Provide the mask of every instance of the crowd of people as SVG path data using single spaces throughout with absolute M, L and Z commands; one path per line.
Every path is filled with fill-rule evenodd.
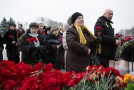
M 73 13 L 67 20 L 67 21 L 64 25 L 60 26 L 56 24 L 55 24 L 50 27 L 46 27 L 43 22 L 39 21 L 40 22 L 31 22 L 28 30 L 24 30 L 22 24 L 18 24 L 18 29 L 16 29 L 16 25 L 11 23 L 9 26 L 9 29 L 2 38 L 0 34 L 0 61 L 4 60 L 3 59 L 2 51 L 4 50 L 3 44 L 6 44 L 6 47 L 5 47 L 8 60 L 13 61 L 16 63 L 19 63 L 21 58 L 22 63 L 23 62 L 30 65 L 33 65 L 39 62 L 42 62 L 45 66 L 45 64 L 52 63 L 54 67 L 55 68 L 61 70 L 59 69 L 65 68 L 67 72 L 68 71 L 72 71 L 79 72 L 85 71 L 85 67 L 89 65 L 93 65 L 94 64 L 92 58 L 96 53 L 100 60 L 100 64 L 102 64 L 106 69 L 109 65 L 109 60 L 114 59 L 114 53 L 116 49 L 117 45 L 121 45 L 121 41 L 116 39 L 114 36 L 114 30 L 111 25 L 112 21 L 111 20 L 113 16 L 113 11 L 110 9 L 106 9 L 103 15 L 99 18 L 95 24 L 94 29 L 94 34 L 92 34 L 88 28 L 84 25 L 84 17 L 81 13 L 77 12 Z M 19 52 L 21 52 L 22 56 L 23 57 L 20 57 L 20 56 Z

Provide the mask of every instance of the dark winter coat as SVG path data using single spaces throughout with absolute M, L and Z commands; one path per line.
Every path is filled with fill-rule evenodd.
M 116 38 L 114 36 L 114 30 L 111 25 L 111 23 L 114 23 L 106 18 L 107 17 L 102 16 L 100 17 L 99 18 L 96 23 L 94 28 L 95 36 L 98 36 L 97 32 L 98 32 L 97 26 L 100 26 L 100 29 L 101 35 L 100 35 L 102 39 L 101 48 L 101 53 L 100 55 L 99 53 L 100 57 L 110 58 L 108 59 L 113 59 L 114 58 L 114 54 L 116 49 L 116 44 L 115 46 Z
M 66 63 L 66 70 L 69 71 L 81 72 L 85 71 L 86 66 L 90 65 L 90 62 L 91 58 L 90 54 L 88 55 L 87 56 L 88 49 L 91 49 L 92 52 L 93 46 L 93 41 L 90 37 L 90 36 L 86 30 L 82 30 L 84 36 L 87 42 L 87 44 L 85 45 L 81 44 L 80 41 L 79 35 L 75 27 L 73 26 L 72 28 L 68 29 L 67 34 L 66 32 L 66 37 L 68 48 L 69 48 L 67 52 Z
M 3 53 L 2 53 L 4 48 L 3 43 L 3 38 L 1 37 L 1 33 L 0 35 L 0 63 L 3 59 Z
M 12 41 L 16 41 L 17 43 L 17 31 L 15 30 L 9 30 L 4 34 L 3 38 L 4 42 L 6 45 L 6 49 L 11 51 L 15 48 L 15 44 L 12 44 Z
M 48 63 L 50 61 L 55 61 L 53 62 L 57 61 L 57 57 L 58 53 L 57 45 L 60 45 L 59 41 L 57 40 L 59 40 L 59 36 L 55 36 L 55 35 L 51 33 L 49 34 L 48 35 L 46 40 L 47 52 L 47 59 Z
M 26 42 L 27 37 L 28 38 L 31 38 L 31 35 L 30 37 L 28 33 L 30 33 L 30 30 L 28 30 L 27 33 L 22 36 L 20 42 L 20 48 L 22 52 L 22 62 L 26 63 L 27 64 L 35 64 L 36 62 L 35 63 L 35 58 L 33 58 L 33 53 L 35 53 L 35 55 L 34 55 L 36 58 L 36 60 L 40 60 L 41 58 L 40 53 L 45 53 L 46 49 L 45 45 L 44 41 L 45 42 L 43 37 L 40 33 L 38 37 L 37 37 L 40 43 L 40 46 L 36 48 L 34 47 L 32 47 L 34 46 L 29 43 L 31 42 Z M 31 51 L 31 49 L 33 50 L 35 51 Z

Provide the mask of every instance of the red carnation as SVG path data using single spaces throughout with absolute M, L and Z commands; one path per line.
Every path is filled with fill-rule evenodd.
M 75 84 L 74 80 L 70 80 L 67 85 L 69 87 L 73 87 Z
M 56 84 L 56 80 L 52 77 L 51 76 L 48 80 L 48 82 L 50 85 L 51 86 L 55 86 Z
M 9 38 L 12 39 L 14 37 L 11 35 L 9 35 Z
M 101 26 L 97 26 L 97 28 L 96 26 L 97 30 L 101 30 Z
M 45 34 L 44 30 L 43 32 L 42 30 L 41 34 Z
M 59 42 L 62 42 L 62 38 L 61 39 L 60 37 Z

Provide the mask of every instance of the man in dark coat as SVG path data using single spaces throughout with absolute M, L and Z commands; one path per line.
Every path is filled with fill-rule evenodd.
M 3 39 L 0 33 L 0 63 L 3 59 L 3 50 L 4 48 L 3 43 Z
M 6 49 L 8 60 L 13 61 L 16 63 L 20 62 L 19 61 L 19 53 L 16 46 L 17 42 L 17 33 L 16 28 L 15 30 L 16 25 L 11 23 L 9 26 L 9 30 L 4 34 L 3 39 L 6 44 Z
M 100 58 L 101 63 L 106 69 L 109 65 L 109 60 L 114 58 L 114 54 L 116 49 L 116 46 L 120 44 L 121 42 L 120 40 L 116 40 L 116 38 L 114 36 L 114 30 L 111 25 L 111 23 L 113 23 L 111 20 L 113 16 L 113 11 L 109 9 L 106 9 L 103 16 L 99 17 L 99 18 L 96 23 L 94 27 L 95 36 L 103 38 L 102 39 L 101 47 L 101 52 L 98 53 Z
M 38 32 L 38 24 L 34 22 L 32 22 L 29 26 L 30 29 L 28 30 L 26 34 L 22 35 L 20 42 L 20 48 L 22 52 L 22 62 L 24 62 L 24 63 L 32 65 L 38 63 L 41 58 L 40 55 L 40 53 L 44 53 L 46 50 L 44 43 L 45 40 L 44 40 L 43 36 L 39 33 Z M 28 40 L 31 38 L 36 38 L 36 41 L 32 42 Z

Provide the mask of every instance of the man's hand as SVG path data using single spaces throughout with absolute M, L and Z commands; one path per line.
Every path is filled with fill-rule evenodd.
M 12 41 L 12 44 L 15 44 L 16 42 L 17 41 Z
M 60 45 L 57 45 L 57 49 L 61 48 L 60 47 Z

